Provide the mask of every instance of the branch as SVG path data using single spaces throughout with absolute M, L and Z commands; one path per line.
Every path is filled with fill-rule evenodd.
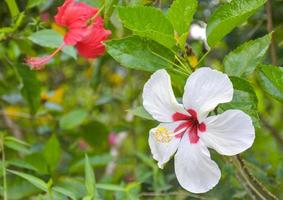
M 143 192 L 139 195 L 142 197 L 142 196 L 145 197 L 151 197 L 164 196 L 162 197 L 167 196 L 165 197 L 170 196 L 177 196 L 192 197 L 198 199 L 204 200 L 208 200 L 208 198 L 203 197 L 199 195 L 189 193 L 187 192 L 177 191 L 175 192 L 166 192 L 168 193 L 164 192 L 163 193 L 159 192 Z
M 283 147 L 283 140 L 282 136 L 278 133 L 276 129 L 269 124 L 263 117 L 260 117 L 260 119 L 263 125 L 269 130 L 272 135 L 281 146 Z
M 263 200 L 271 199 L 274 200 L 280 200 L 273 194 L 261 183 L 253 176 L 247 167 L 244 160 L 242 159 L 240 155 L 237 155 L 233 157 L 234 159 L 236 168 L 239 170 L 243 177 L 247 182 L 247 183 L 252 191 Z
M 273 30 L 272 12 L 272 5 L 271 0 L 267 0 L 266 6 L 265 6 L 267 18 L 267 29 L 270 34 Z M 276 48 L 275 43 L 273 36 L 272 36 L 270 48 L 270 52 L 272 63 L 272 64 L 276 66 L 277 64 Z

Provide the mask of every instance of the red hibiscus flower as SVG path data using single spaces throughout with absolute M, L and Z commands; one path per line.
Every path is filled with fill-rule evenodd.
M 111 33 L 111 31 L 105 29 L 103 20 L 99 15 L 99 10 L 86 4 L 82 2 L 75 2 L 75 0 L 65 0 L 64 4 L 60 7 L 58 7 L 58 12 L 55 18 L 55 22 L 61 26 L 66 27 L 68 30 L 64 37 L 64 41 L 60 47 L 54 51 L 51 55 L 41 57 L 33 58 L 27 58 L 26 62 L 30 65 L 32 69 L 38 70 L 43 68 L 43 66 L 47 63 L 66 45 L 71 45 L 75 46 L 77 50 L 80 55 L 86 58 L 95 58 L 104 54 L 105 50 L 105 47 L 102 42 L 106 40 Z

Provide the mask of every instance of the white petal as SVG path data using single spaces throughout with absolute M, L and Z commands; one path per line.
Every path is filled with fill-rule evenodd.
M 172 115 L 176 112 L 187 113 L 184 110 L 183 106 L 177 102 L 172 89 L 171 84 L 170 76 L 168 74 L 164 69 L 155 72 L 147 82 L 144 87 L 143 92 L 143 105 L 146 110 L 151 114 L 153 118 L 160 122 L 173 122 Z
M 202 193 L 206 192 L 210 190 L 218 183 L 221 176 L 220 170 L 215 162 L 210 158 L 210 154 L 206 146 L 199 140 L 197 143 L 193 144 L 190 143 L 187 134 L 185 134 L 181 141 L 179 145 L 178 150 L 175 156 L 175 172 L 178 180 L 181 186 L 188 191 L 194 193 Z
M 206 125 L 206 132 L 200 133 L 200 137 L 203 142 L 208 146 L 214 149 L 219 153 L 223 155 L 233 155 L 238 154 L 242 152 L 251 147 L 254 141 L 255 137 L 255 130 L 251 119 L 248 115 L 243 112 L 239 110 L 228 110 L 221 114 L 216 116 L 208 117 L 204 122 Z
M 221 72 L 211 69 L 207 67 L 204 67 L 197 70 L 193 73 L 191 75 L 188 79 L 186 83 L 184 92 L 183 101 L 184 107 L 187 109 L 195 109 L 199 116 L 200 121 L 207 116 L 208 112 L 212 111 L 218 104 L 222 103 L 231 102 L 233 95 L 233 86 L 227 75 Z
M 155 160 L 158 161 L 158 166 L 161 168 L 163 168 L 164 164 L 168 162 L 173 154 L 175 153 L 178 147 L 179 143 L 181 139 L 174 136 L 172 137 L 171 141 L 167 143 L 158 141 L 154 135 L 155 135 L 157 129 L 159 128 L 163 128 L 167 129 L 169 133 L 173 133 L 176 128 L 182 121 L 177 121 L 179 122 L 166 123 L 162 123 L 158 126 L 157 127 L 150 130 L 149 138 L 148 140 L 152 155 Z

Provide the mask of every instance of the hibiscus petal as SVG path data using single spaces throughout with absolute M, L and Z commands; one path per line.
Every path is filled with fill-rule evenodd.
M 220 170 L 216 163 L 210 158 L 210 154 L 206 146 L 200 141 L 194 144 L 191 144 L 187 134 L 185 134 L 180 143 L 176 154 L 175 155 L 175 171 L 177 178 L 179 182 L 182 187 L 190 192 L 195 193 L 203 193 L 208 191 L 214 187 L 220 180 L 221 174 Z
M 164 130 L 169 132 L 167 133 L 173 134 L 174 130 L 183 122 L 181 121 L 177 121 L 179 122 L 166 123 L 162 123 L 156 127 L 150 130 L 148 142 L 154 159 L 159 162 L 158 163 L 159 168 L 163 168 L 164 164 L 168 162 L 173 154 L 175 153 L 178 147 L 181 138 L 179 137 L 172 136 L 170 141 L 168 142 L 161 141 L 157 138 L 156 134 L 158 130 L 166 129 Z
M 183 103 L 186 109 L 193 109 L 197 111 L 198 115 L 200 121 L 206 117 L 208 113 L 214 109 L 218 104 L 222 103 L 231 102 L 233 95 L 233 86 L 227 75 L 207 67 L 205 67 L 197 70 L 193 73 L 191 75 L 188 79 L 185 86 L 183 99 Z
M 243 112 L 239 110 L 228 110 L 221 114 L 216 116 L 208 117 L 204 122 L 206 125 L 206 132 L 200 133 L 200 137 L 203 142 L 208 146 L 214 149 L 219 153 L 223 155 L 233 155 L 238 154 L 242 152 L 251 147 L 254 141 L 255 137 L 255 130 L 253 126 L 251 118 Z
M 182 105 L 177 102 L 172 89 L 171 84 L 170 76 L 168 74 L 164 69 L 155 72 L 147 82 L 144 87 L 143 92 L 143 105 L 146 110 L 152 115 L 152 117 L 158 121 L 163 122 L 171 122 L 173 121 L 172 117 L 174 113 L 178 112 L 186 114 L 186 112 L 183 107 Z
M 79 41 L 76 46 L 77 49 L 79 54 L 87 58 L 95 58 L 104 54 L 105 50 L 105 47 L 102 42 L 106 40 L 107 38 L 111 33 L 111 31 L 104 29 L 104 27 L 99 25 L 98 26 L 94 26 L 94 27 L 86 31 L 86 34 L 83 40 Z

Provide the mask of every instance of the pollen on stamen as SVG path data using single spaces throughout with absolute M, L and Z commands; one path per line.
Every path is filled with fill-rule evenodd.
M 25 60 L 28 65 L 29 65 L 32 70 L 40 70 L 44 68 L 45 64 L 46 64 L 50 61 L 52 57 L 50 56 L 43 56 L 41 57 L 29 57 L 25 59 L 27 60 Z
M 172 134 L 171 136 L 169 132 L 166 128 L 162 127 L 158 127 L 155 132 L 154 135 L 154 137 L 158 142 L 163 143 L 169 143 L 172 139 Z

